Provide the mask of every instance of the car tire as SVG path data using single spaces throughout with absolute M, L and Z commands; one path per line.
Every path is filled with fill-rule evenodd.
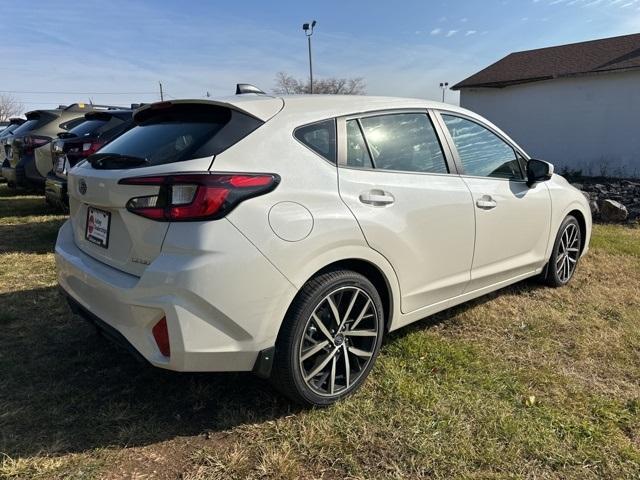
M 320 274 L 308 281 L 300 291 L 289 309 L 278 336 L 271 379 L 275 387 L 290 399 L 307 406 L 328 406 L 351 394 L 362 385 L 373 366 L 379 352 L 384 332 L 384 310 L 379 293 L 371 282 L 361 274 L 346 270 L 337 270 Z
M 547 265 L 544 281 L 548 285 L 555 288 L 566 285 L 572 279 L 578 264 L 582 247 L 582 233 L 577 219 L 573 216 L 569 214 L 563 221 L 558 231 L 554 244 L 550 259 Z

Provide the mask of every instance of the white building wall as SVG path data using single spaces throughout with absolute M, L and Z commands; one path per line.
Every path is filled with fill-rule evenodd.
M 508 133 L 531 156 L 553 162 L 558 172 L 564 169 L 579 170 L 588 175 L 598 175 L 640 177 L 640 71 L 630 71 L 551 80 L 497 89 L 482 88 L 461 90 L 460 105 L 484 116 Z

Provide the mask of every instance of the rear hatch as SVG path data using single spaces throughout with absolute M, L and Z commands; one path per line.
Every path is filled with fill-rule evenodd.
M 65 179 L 67 171 L 81 161 L 94 153 L 114 138 L 133 126 L 131 120 L 132 111 L 116 111 L 114 112 L 93 112 L 85 115 L 85 121 L 67 132 L 58 133 L 58 138 L 51 143 L 51 152 L 54 175 Z
M 14 131 L 11 144 L 7 148 L 6 154 L 11 166 L 15 168 L 23 155 L 33 155 L 35 149 L 40 147 L 50 142 L 51 138 L 47 136 L 37 135 L 37 130 L 48 124 L 59 116 L 56 111 L 34 111 L 26 114 L 27 120 Z
M 215 155 L 225 150 L 261 126 L 265 121 L 227 102 L 197 101 L 174 101 L 149 105 L 137 111 L 134 117 L 136 126 L 117 138 L 68 172 L 68 190 L 70 202 L 70 216 L 74 231 L 74 239 L 79 248 L 92 257 L 115 268 L 140 277 L 145 269 L 159 254 L 170 223 L 145 217 L 126 209 L 133 199 L 157 199 L 160 191 L 157 185 L 124 184 L 120 181 L 134 177 L 163 175 L 181 172 L 207 172 Z M 280 99 L 271 99 L 279 104 L 273 115 L 281 108 Z

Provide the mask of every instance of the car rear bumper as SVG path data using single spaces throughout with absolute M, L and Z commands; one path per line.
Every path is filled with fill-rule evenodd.
M 106 265 L 85 254 L 75 245 L 71 224 L 68 220 L 59 231 L 55 252 L 59 284 L 74 306 L 84 317 L 114 333 L 154 366 L 179 371 L 249 371 L 254 369 L 260 352 L 273 346 L 286 309 L 296 293 L 295 289 L 228 221 L 217 221 L 227 236 L 235 231 L 237 236 L 228 240 L 236 245 L 234 255 L 200 255 L 190 258 L 162 252 L 139 278 Z M 169 358 L 162 355 L 153 337 L 152 329 L 162 317 L 166 317 L 169 334 L 171 354 Z M 251 261 L 251 269 L 242 263 L 245 258 Z
M 16 169 L 12 167 L 3 166 L 2 169 L 2 175 L 7 181 L 7 182 L 15 184 L 17 183 L 17 178 L 18 178 Z
M 45 183 L 45 195 L 47 202 L 56 205 L 67 208 L 69 204 L 67 189 L 67 181 L 52 174 L 49 174 Z

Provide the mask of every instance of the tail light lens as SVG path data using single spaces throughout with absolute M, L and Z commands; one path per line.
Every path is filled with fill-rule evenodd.
M 82 149 L 80 153 L 81 157 L 85 158 L 94 153 L 102 147 L 104 143 L 102 142 L 95 141 L 93 142 L 87 142 L 82 144 Z
M 35 149 L 47 144 L 52 140 L 48 137 L 26 136 L 23 141 L 24 149 L 25 154 L 32 154 Z
M 166 357 L 170 357 L 170 347 L 168 329 L 166 319 L 164 316 L 161 320 L 156 323 L 152 329 L 152 333 L 155 341 L 161 353 Z
M 158 176 L 146 176 L 121 179 L 118 183 L 124 185 L 159 186 L 158 195 L 135 197 L 130 199 L 126 206 L 127 210 L 138 215 L 158 221 L 189 221 L 212 220 L 224 217 L 243 201 L 269 192 L 275 189 L 280 181 L 280 176 L 273 174 L 230 173 L 229 174 L 203 173 Z

